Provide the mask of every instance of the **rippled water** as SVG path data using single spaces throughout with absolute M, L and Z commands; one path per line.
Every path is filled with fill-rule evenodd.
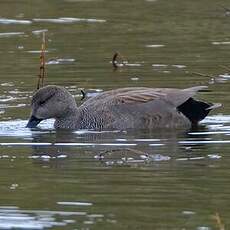
M 203 230 L 228 229 L 230 212 L 228 204 L 229 195 L 230 133 L 229 85 L 230 71 L 229 2 L 209 0 L 196 1 L 142 0 L 127 1 L 79 0 L 21 1 L 11 0 L 0 3 L 0 129 L 0 229 L 154 229 L 161 230 L 188 229 Z M 41 35 L 45 31 L 47 39 L 46 61 L 48 76 L 45 84 L 63 85 L 75 96 L 78 104 L 82 103 L 81 89 L 86 92 L 86 99 L 109 89 L 128 86 L 175 87 L 181 88 L 196 85 L 209 85 L 209 90 L 200 94 L 200 98 L 212 102 L 222 103 L 223 107 L 210 114 L 196 129 L 186 130 L 142 130 L 122 131 L 118 130 L 102 132 L 84 130 L 70 131 L 54 131 L 53 120 L 42 122 L 37 129 L 32 130 L 25 128 L 30 111 L 30 99 L 35 89 L 39 70 L 39 56 L 41 44 Z M 111 60 L 115 52 L 119 52 L 118 69 L 113 69 Z

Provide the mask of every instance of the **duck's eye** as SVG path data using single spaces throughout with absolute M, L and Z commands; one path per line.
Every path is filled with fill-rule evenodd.
M 46 100 L 42 101 L 40 101 L 39 104 L 41 106 L 45 104 L 46 102 Z
M 41 106 L 45 104 L 46 102 L 52 98 L 54 94 L 51 94 L 50 96 L 43 100 L 39 102 L 40 107 Z

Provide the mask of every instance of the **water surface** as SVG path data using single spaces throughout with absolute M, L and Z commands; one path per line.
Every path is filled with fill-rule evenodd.
M 21 1 L 12 0 L 0 2 L 0 72 L 0 223 L 0 229 L 161 229 L 168 230 L 181 229 L 210 230 L 221 229 L 220 223 L 228 229 L 230 212 L 228 203 L 229 193 L 230 136 L 229 83 L 229 63 L 230 47 L 228 2 L 224 0 L 219 2 L 213 0 L 191 1 L 136 0 L 130 1 L 79 0 Z M 54 131 L 52 121 L 42 122 L 37 129 L 30 130 L 25 127 L 30 111 L 30 99 L 35 89 L 39 70 L 39 57 L 41 42 L 41 33 L 46 31 L 47 43 L 46 61 L 48 76 L 45 83 L 65 86 L 75 97 L 78 104 L 82 103 L 80 90 L 84 89 L 87 97 L 94 96 L 103 91 L 119 87 L 133 86 L 172 87 L 182 88 L 197 85 L 209 85 L 209 90 L 200 94 L 200 98 L 207 101 L 223 103 L 223 107 L 215 111 L 206 118 L 197 129 L 185 130 L 143 130 L 100 132 L 83 130 L 73 131 Z M 114 52 L 119 52 L 124 62 L 122 67 L 114 70 L 111 63 Z

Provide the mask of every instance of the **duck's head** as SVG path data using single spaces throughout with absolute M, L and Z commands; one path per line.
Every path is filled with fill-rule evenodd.
M 35 127 L 43 120 L 51 118 L 60 118 L 76 108 L 76 104 L 74 99 L 72 95 L 63 87 L 53 85 L 49 85 L 39 89 L 39 90 L 33 95 L 31 105 L 32 109 L 31 116 L 26 127 L 30 128 L 34 128 Z

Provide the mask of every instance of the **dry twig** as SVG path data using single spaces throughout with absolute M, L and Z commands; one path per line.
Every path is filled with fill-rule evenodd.
M 45 32 L 43 32 L 42 41 L 41 49 L 40 58 L 40 71 L 38 76 L 37 89 L 38 89 L 44 86 L 44 79 L 46 74 L 45 65 L 45 55 L 46 43 Z
M 225 230 L 225 228 L 224 224 L 223 224 L 219 214 L 217 211 L 214 216 L 213 214 L 213 218 L 216 222 L 216 224 L 219 229 L 220 230 Z
M 213 78 L 215 76 L 211 75 L 205 74 L 197 72 L 190 72 L 193 74 L 204 77 L 208 77 Z
M 229 72 L 230 72 L 230 68 L 226 66 L 222 65 L 220 65 L 220 67 L 228 71 Z

